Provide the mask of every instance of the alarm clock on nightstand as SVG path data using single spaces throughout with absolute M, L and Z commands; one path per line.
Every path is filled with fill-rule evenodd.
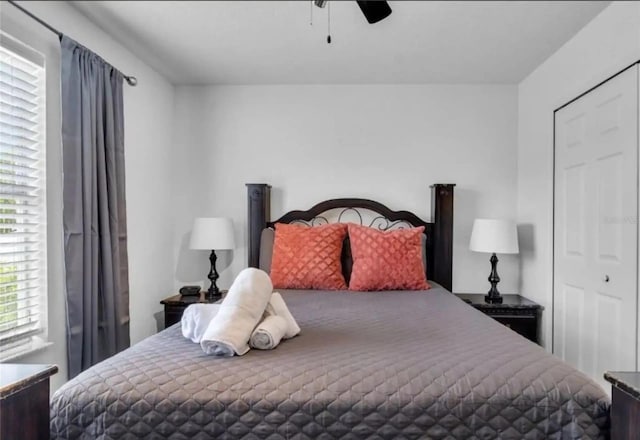
M 198 296 L 200 295 L 201 287 L 197 285 L 187 285 L 189 286 L 184 286 L 178 290 L 181 296 Z

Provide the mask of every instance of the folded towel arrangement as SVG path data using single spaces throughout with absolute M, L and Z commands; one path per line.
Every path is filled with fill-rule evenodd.
M 250 347 L 263 350 L 273 349 L 279 344 L 287 330 L 287 321 L 281 316 L 266 314 L 266 316 L 258 325 L 251 335 L 250 342 Z
M 281 340 L 291 338 L 300 333 L 300 329 L 279 292 L 270 293 L 272 288 L 270 279 L 266 273 L 256 269 L 246 269 L 239 274 L 230 289 L 222 304 L 193 304 L 185 310 L 181 323 L 183 336 L 195 343 L 199 343 L 207 354 L 225 356 L 242 355 L 249 350 L 248 342 L 251 347 L 263 350 L 276 348 Z
M 243 269 L 236 278 L 222 302 L 218 311 L 204 332 L 200 344 L 205 353 L 222 356 L 244 355 L 249 349 L 248 342 L 253 331 L 263 316 L 266 307 L 271 297 L 273 287 L 269 276 L 266 272 L 253 268 Z
M 274 292 L 271 297 L 265 311 L 265 317 L 252 333 L 250 341 L 250 346 L 254 348 L 265 350 L 275 348 L 282 339 L 288 339 L 293 337 L 300 333 L 300 328 L 286 305 L 280 293 Z
M 186 338 L 195 343 L 200 343 L 203 335 L 214 316 L 216 315 L 220 307 L 220 304 L 192 304 L 185 309 L 181 321 L 182 334 Z
M 300 328 L 288 308 L 284 300 L 279 292 L 273 292 L 267 306 L 267 312 L 274 315 L 284 318 L 287 323 L 287 329 L 284 335 L 284 339 L 292 338 L 300 333 Z

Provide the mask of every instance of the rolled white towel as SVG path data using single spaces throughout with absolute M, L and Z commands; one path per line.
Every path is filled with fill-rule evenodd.
M 299 334 L 301 330 L 295 319 L 289 310 L 284 300 L 279 292 L 273 292 L 267 307 L 267 312 L 274 315 L 284 318 L 287 324 L 286 330 L 283 336 L 284 339 L 289 339 Z
M 203 335 L 214 316 L 218 313 L 221 304 L 201 304 L 197 303 L 188 306 L 185 310 L 181 319 L 181 326 L 183 336 L 195 343 L 200 343 Z
M 287 323 L 285 319 L 279 316 L 268 314 L 258 325 L 251 335 L 250 342 L 250 347 L 263 350 L 273 349 L 279 344 L 287 329 Z
M 261 319 L 271 296 L 273 287 L 269 276 L 266 272 L 253 268 L 242 270 L 233 283 L 221 304 L 218 312 L 205 331 L 200 343 L 204 353 L 222 356 L 244 355 L 249 349 L 248 343 L 254 329 Z

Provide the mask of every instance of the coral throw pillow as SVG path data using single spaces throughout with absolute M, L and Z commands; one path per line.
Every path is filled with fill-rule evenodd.
M 276 224 L 271 270 L 270 274 L 274 288 L 339 290 L 348 288 L 342 272 L 341 255 L 344 241 L 347 231 L 347 224 L 333 224 L 311 227 L 288 224 Z
M 429 289 L 423 264 L 422 253 L 422 235 L 425 227 L 387 231 L 380 231 L 376 229 L 353 224 L 349 224 L 348 229 L 353 261 L 353 266 L 348 290 L 362 291 L 403 290 L 424 290 Z

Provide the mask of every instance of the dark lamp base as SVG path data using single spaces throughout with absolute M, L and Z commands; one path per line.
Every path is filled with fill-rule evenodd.
M 485 295 L 485 302 L 489 304 L 501 304 L 503 303 L 503 299 L 502 296 L 497 296 Z
M 212 250 L 209 258 L 210 262 L 210 271 L 208 275 L 208 279 L 210 280 L 211 284 L 204 297 L 209 301 L 217 300 L 222 298 L 221 292 L 217 286 L 216 282 L 219 277 L 218 273 L 216 269 L 216 265 L 217 257 L 214 250 Z
M 495 253 L 493 253 L 490 259 L 491 267 L 491 271 L 490 276 L 487 278 L 491 285 L 491 289 L 485 297 L 485 302 L 492 304 L 500 304 L 504 301 L 497 288 L 497 284 L 499 283 L 500 279 L 497 272 L 497 267 L 498 259 Z
M 218 290 L 214 292 L 208 291 L 205 294 L 205 299 L 210 302 L 222 299 L 222 293 Z

